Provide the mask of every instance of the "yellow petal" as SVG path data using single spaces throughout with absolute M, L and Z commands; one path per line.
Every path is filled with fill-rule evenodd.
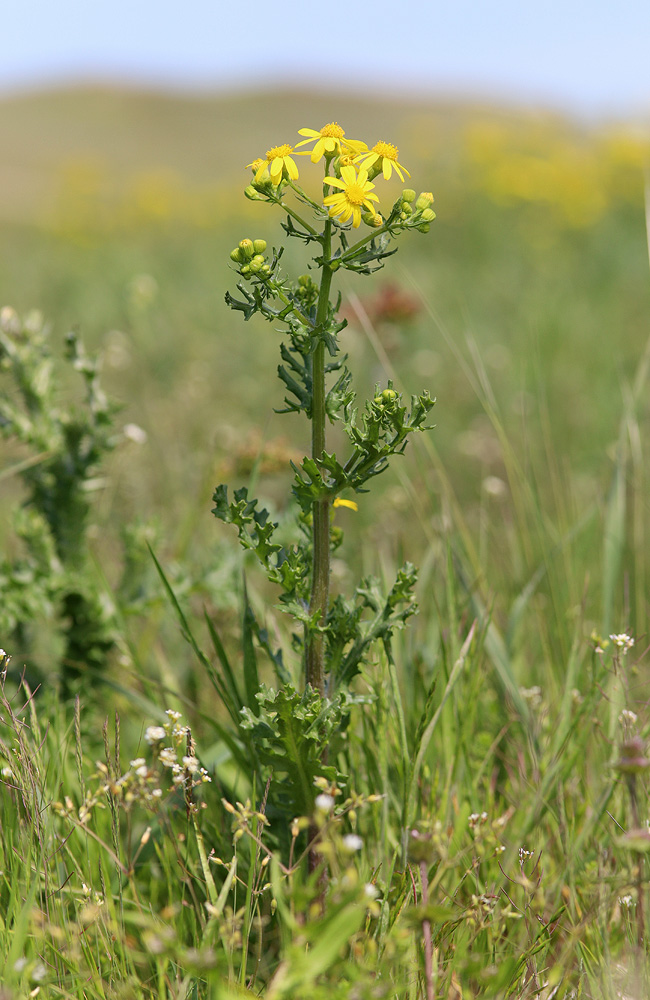
M 341 507 L 345 507 L 358 512 L 358 505 L 356 502 L 338 497 L 333 501 L 333 508 Z

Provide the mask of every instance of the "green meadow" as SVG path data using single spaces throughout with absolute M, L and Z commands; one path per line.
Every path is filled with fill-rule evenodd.
M 644 175 L 650 155 L 649 139 L 626 123 L 586 124 L 552 113 L 466 103 L 362 100 L 290 92 L 188 98 L 101 88 L 21 95 L 0 100 L 0 428 L 3 434 L 0 467 L 0 645 L 4 651 L 0 736 L 0 998 L 354 1000 L 469 1000 L 473 998 L 636 998 L 648 996 L 648 715 L 650 290 Z M 228 254 L 244 237 L 282 243 L 281 213 L 244 197 L 249 163 L 272 147 L 337 120 L 350 135 L 395 143 L 416 190 L 432 191 L 436 216 L 429 233 L 408 233 L 377 275 L 336 272 L 346 326 L 339 335 L 361 404 L 390 381 L 406 398 L 427 388 L 436 401 L 429 432 L 417 434 L 350 509 L 336 509 L 331 598 L 366 580 L 368 617 L 404 562 L 416 565 L 418 614 L 367 653 L 336 721 L 306 695 L 296 630 L 252 555 L 211 512 L 216 484 L 248 488 L 292 539 L 291 471 L 311 446 L 298 415 L 280 413 L 286 391 L 277 378 L 281 335 L 254 315 L 247 323 L 223 301 L 238 279 Z M 310 251 L 290 240 L 281 267 L 300 275 Z M 394 176 L 376 189 L 387 212 L 404 187 Z M 277 701 L 261 714 L 254 694 L 271 689 Z M 331 426 L 330 448 L 345 451 L 341 425 Z

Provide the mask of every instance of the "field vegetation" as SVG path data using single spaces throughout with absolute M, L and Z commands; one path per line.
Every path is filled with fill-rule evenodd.
M 547 113 L 456 104 L 354 101 L 288 93 L 188 99 L 100 89 L 20 96 L 0 102 L 0 432 L 2 710 L 0 726 L 0 997 L 318 1000 L 646 997 L 650 987 L 648 924 L 648 627 L 650 584 L 649 443 L 650 292 L 644 175 L 650 151 L 647 133 L 616 123 L 595 127 Z M 417 565 L 419 614 L 365 658 L 336 719 L 306 692 L 292 627 L 252 556 L 211 512 L 216 484 L 248 488 L 288 534 L 295 511 L 289 484 L 310 443 L 297 415 L 280 415 L 285 392 L 276 377 L 281 337 L 256 317 L 244 324 L 223 302 L 235 282 L 229 253 L 245 235 L 279 244 L 279 214 L 243 198 L 250 161 L 302 129 L 338 119 L 348 132 L 396 143 L 416 185 L 433 191 L 437 216 L 428 234 L 413 233 L 377 275 L 343 274 L 340 337 L 360 400 L 373 397 L 376 385 L 435 396 L 434 429 L 418 435 L 352 509 L 336 509 L 334 525 L 343 534 L 331 564 L 333 597 L 366 580 L 371 610 L 406 561 Z M 306 268 L 304 247 L 289 245 L 282 266 L 298 275 Z M 393 176 L 381 203 L 398 199 L 403 186 Z M 334 426 L 331 450 L 343 449 L 343 434 Z

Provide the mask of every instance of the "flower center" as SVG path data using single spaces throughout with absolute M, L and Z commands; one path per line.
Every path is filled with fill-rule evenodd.
M 344 130 L 339 126 L 337 122 L 326 124 L 320 131 L 320 135 L 325 138 L 329 137 L 337 139 L 343 138 L 345 134 Z
M 365 199 L 365 193 L 362 187 L 358 183 L 353 183 L 346 188 L 346 198 L 351 204 L 362 205 Z
M 269 162 L 276 158 L 280 157 L 283 158 L 289 155 L 293 152 L 293 147 L 287 144 L 283 144 L 267 151 L 266 157 Z
M 397 147 L 392 144 L 380 141 L 373 147 L 373 151 L 384 158 L 397 161 L 399 151 Z

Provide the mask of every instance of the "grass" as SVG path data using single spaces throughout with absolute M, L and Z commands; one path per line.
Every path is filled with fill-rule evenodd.
M 216 481 L 255 485 L 265 504 L 283 518 L 287 461 L 306 447 L 291 419 L 272 415 L 277 344 L 265 328 L 234 325 L 222 306 L 228 251 L 244 234 L 275 238 L 266 216 L 233 212 L 235 168 L 251 159 L 250 135 L 279 129 L 262 101 L 177 102 L 146 96 L 93 93 L 28 98 L 1 107 L 15 154 L 41 166 L 39 212 L 5 211 L 0 233 L 0 299 L 23 312 L 37 306 L 53 321 L 53 347 L 72 324 L 104 355 L 103 383 L 124 405 L 117 423 L 143 426 L 147 444 L 122 440 L 103 464 L 103 485 L 90 506 L 89 569 L 119 623 L 120 640 L 104 673 L 62 702 L 51 677 L 60 624 L 44 610 L 37 656 L 0 636 L 12 659 L 4 684 L 0 745 L 4 769 L 0 792 L 0 965 L 3 996 L 178 998 L 332 998 L 644 997 L 649 975 L 645 934 L 639 942 L 648 805 L 643 748 L 647 736 L 648 506 L 647 500 L 648 258 L 638 147 L 555 119 L 478 109 L 350 105 L 345 125 L 386 113 L 385 136 L 395 140 L 412 174 L 429 177 L 439 214 L 429 238 L 404 249 L 377 283 L 344 282 L 345 340 L 362 394 L 389 377 L 409 392 L 428 387 L 438 398 L 435 428 L 363 499 L 359 513 L 336 512 L 346 535 L 332 574 L 338 589 L 358 570 L 390 580 L 404 557 L 418 563 L 420 616 L 393 642 L 393 656 L 366 663 L 344 738 L 331 750 L 348 783 L 315 816 L 331 876 L 327 896 L 303 863 L 306 830 L 283 811 L 280 774 L 265 784 L 259 749 L 236 724 L 253 668 L 270 684 L 273 668 L 246 615 L 241 574 L 257 618 L 290 659 L 290 637 L 268 591 L 208 512 Z M 178 710 L 213 781 L 177 780 L 145 737 L 146 727 L 172 725 L 166 709 Z M 95 167 L 52 175 L 65 147 L 34 143 L 34 124 L 55 113 L 58 135 L 74 135 L 83 114 L 92 125 Z M 283 131 L 335 117 L 318 102 L 277 100 Z M 146 142 L 122 135 L 119 110 L 127 106 L 147 124 Z M 25 495 L 20 476 L 0 479 L 7 509 Z M 56 363 L 60 399 L 79 398 L 72 374 Z M 637 641 L 627 650 L 606 638 L 625 631 Z M 8 528 L 3 530 L 9 557 L 22 550 Z M 636 778 L 624 770 L 641 738 Z M 6 469 L 28 453 L 8 444 Z M 169 589 L 157 574 L 146 545 L 153 547 Z M 177 124 L 185 143 L 167 144 Z M 100 128 L 99 106 L 115 116 Z

